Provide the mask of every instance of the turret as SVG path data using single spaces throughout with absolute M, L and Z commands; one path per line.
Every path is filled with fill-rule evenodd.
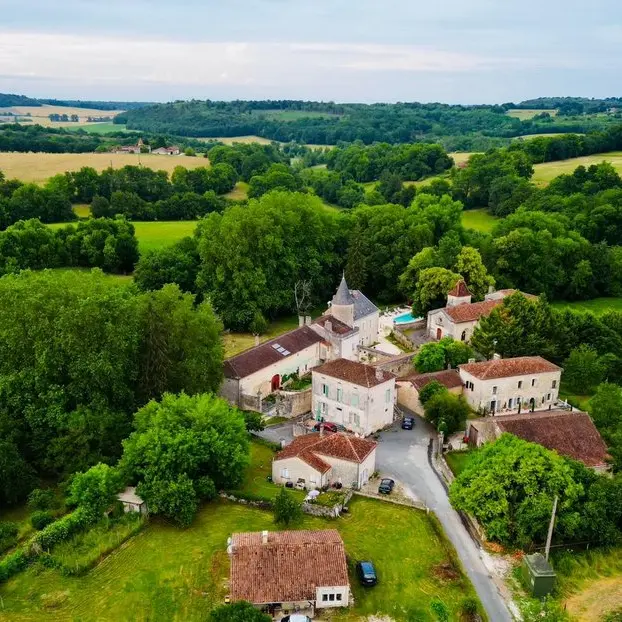
M 354 327 L 354 298 L 350 292 L 344 274 L 336 293 L 332 300 L 329 312 L 332 316 L 338 319 L 350 327 Z
M 447 296 L 447 306 L 449 307 L 467 303 L 471 303 L 472 296 L 466 285 L 465 281 L 461 279 L 456 284 L 449 292 Z

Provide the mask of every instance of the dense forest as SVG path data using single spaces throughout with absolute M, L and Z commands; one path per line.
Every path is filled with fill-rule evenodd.
M 126 112 L 115 118 L 115 123 L 127 124 L 128 129 L 196 137 L 223 137 L 255 135 L 284 142 L 293 141 L 312 144 L 334 144 L 359 140 L 366 144 L 377 142 L 399 143 L 412 142 L 440 142 L 449 150 L 477 151 L 502 144 L 503 140 L 532 133 L 587 132 L 604 128 L 617 115 L 601 116 L 586 116 L 581 114 L 557 118 L 545 113 L 528 120 L 521 120 L 505 113 L 515 105 L 491 106 L 470 106 L 439 104 L 404 103 L 390 104 L 340 104 L 283 100 L 279 101 L 244 101 L 222 102 L 208 100 L 160 104 Z
M 24 95 L 0 93 L 0 108 L 5 107 L 20 106 L 39 107 L 44 104 L 49 105 L 102 110 L 129 110 L 151 105 L 153 104 L 149 102 L 125 102 L 105 101 L 83 100 L 66 100 L 50 98 L 31 98 Z

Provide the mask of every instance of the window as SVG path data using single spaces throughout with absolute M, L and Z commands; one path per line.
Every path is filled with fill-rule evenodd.
M 466 330 L 462 332 L 461 337 L 461 341 L 466 341 Z
M 283 468 L 281 472 L 281 477 L 284 479 L 289 479 L 289 475 L 288 470 L 287 468 Z
M 552 383 L 552 387 L 553 389 L 556 388 L 557 381 L 555 380 L 553 380 Z
M 508 401 L 508 408 L 510 408 L 510 410 L 513 406 L 513 400 L 511 397 Z
M 536 381 L 535 377 L 533 380 L 532 378 L 531 385 L 532 387 L 535 386 Z
M 521 389 L 522 387 L 523 382 L 522 381 L 518 381 L 518 389 Z
M 359 405 L 359 397 L 357 393 L 353 393 L 351 396 L 351 406 L 358 407 Z
M 336 594 L 332 593 L 330 594 L 329 595 L 329 601 L 334 602 L 335 600 L 335 595 Z
M 327 602 L 328 600 L 328 594 L 323 594 L 322 596 L 322 600 L 323 602 Z
M 386 403 L 390 403 L 391 401 L 391 391 L 390 389 L 386 389 L 385 394 L 385 401 Z
M 320 402 L 320 408 L 322 413 L 326 413 L 327 407 L 326 403 L 324 402 Z
M 322 394 L 327 397 L 328 397 L 329 393 L 329 388 L 327 384 L 322 384 Z
M 340 387 L 338 387 L 337 390 L 337 401 L 341 402 L 343 397 L 343 389 Z
M 359 426 L 360 421 L 359 419 L 359 415 L 355 413 L 351 412 L 350 414 L 350 418 L 349 420 L 351 425 Z
M 337 601 L 341 601 L 342 599 L 342 595 L 341 593 L 337 593 L 336 595 L 336 599 Z
M 497 388 L 498 388 L 497 386 L 493 386 L 492 390 L 492 394 L 495 395 L 497 394 Z
M 551 393 L 548 393 L 547 396 L 547 401 L 550 401 L 551 399 Z

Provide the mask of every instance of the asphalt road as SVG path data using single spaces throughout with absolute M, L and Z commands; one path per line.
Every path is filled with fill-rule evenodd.
M 381 436 L 376 453 L 376 467 L 383 474 L 390 474 L 408 488 L 436 514 L 455 548 L 469 577 L 473 584 L 491 622 L 509 622 L 513 619 L 496 585 L 490 575 L 482 558 L 480 546 L 470 535 L 457 512 L 451 507 L 446 491 L 428 460 L 428 444 L 434 433 L 425 421 L 417 416 L 414 430 L 408 431 L 399 429 L 386 431 Z

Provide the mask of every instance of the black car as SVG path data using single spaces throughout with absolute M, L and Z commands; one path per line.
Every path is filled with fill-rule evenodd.
M 413 417 L 404 417 L 402 421 L 401 428 L 405 430 L 412 430 L 414 426 L 415 422 Z
M 356 564 L 356 570 L 360 583 L 364 586 L 372 586 L 376 585 L 378 580 L 376 572 L 372 562 L 368 561 L 361 561 Z
M 387 478 L 383 478 L 380 483 L 378 490 L 379 493 L 386 494 L 390 494 L 393 490 L 395 483 L 393 479 Z

